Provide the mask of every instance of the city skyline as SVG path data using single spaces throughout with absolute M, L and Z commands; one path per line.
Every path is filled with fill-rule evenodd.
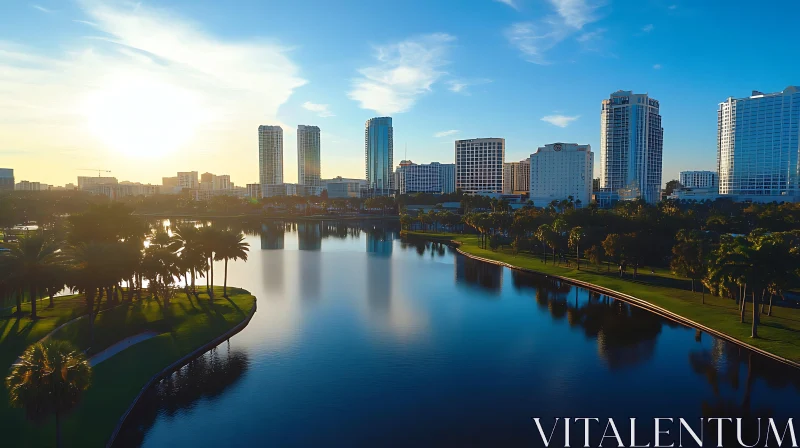
M 361 123 L 373 116 L 393 116 L 397 148 L 408 148 L 407 157 L 421 163 L 449 161 L 453 140 L 493 135 L 506 138 L 509 160 L 521 160 L 547 141 L 580 141 L 600 148 L 597 115 L 600 101 L 618 89 L 646 92 L 661 101 L 665 129 L 663 181 L 678 177 L 679 170 L 713 170 L 716 164 L 716 109 L 727 97 L 745 97 L 752 89 L 773 92 L 792 84 L 792 61 L 773 44 L 790 38 L 792 1 L 770 2 L 760 12 L 775 22 L 755 36 L 720 32 L 723 25 L 751 13 L 746 2 L 728 2 L 725 9 L 695 2 L 559 0 L 474 1 L 466 9 L 458 2 L 447 0 L 433 4 L 411 0 L 401 12 L 393 11 L 394 28 L 388 32 L 354 4 L 330 5 L 300 1 L 261 5 L 250 1 L 233 4 L 159 2 L 127 3 L 82 1 L 26 3 L 10 1 L 0 7 L 0 81 L 9 91 L 0 102 L 0 154 L 19 179 L 38 179 L 60 185 L 73 180 L 78 169 L 96 167 L 112 170 L 115 177 L 154 183 L 165 173 L 152 172 L 153 161 L 166 172 L 214 168 L 244 182 L 254 182 L 252 128 L 265 122 L 291 128 L 302 122 L 320 126 L 326 146 L 321 158 L 322 177 L 362 177 Z M 284 161 L 285 181 L 296 182 L 294 132 L 286 135 Z M 363 24 L 342 32 L 332 15 Z M 714 61 L 737 59 L 736 77 Z M 265 32 L 256 18 L 268 14 L 273 25 Z M 304 34 L 294 25 L 300 19 L 316 32 Z M 469 63 L 491 57 L 492 64 Z M 150 37 L 172 35 L 169 41 Z

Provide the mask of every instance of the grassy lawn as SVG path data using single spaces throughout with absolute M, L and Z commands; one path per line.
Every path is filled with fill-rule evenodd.
M 460 249 L 470 254 L 547 274 L 557 275 L 583 281 L 618 291 L 644 300 L 761 349 L 800 363 L 800 309 L 773 307 L 773 316 L 761 315 L 758 339 L 751 339 L 752 303 L 748 302 L 746 318 L 746 323 L 740 323 L 738 308 L 734 301 L 705 294 L 705 304 L 701 304 L 701 292 L 690 292 L 688 280 L 678 278 L 662 268 L 652 275 L 649 269 L 640 269 L 636 280 L 631 279 L 632 271 L 629 267 L 624 279 L 620 278 L 613 265 L 608 273 L 605 266 L 592 266 L 585 262 L 581 262 L 581 270 L 575 269 L 574 259 L 570 267 L 553 265 L 550 258 L 545 265 L 538 255 L 523 253 L 515 255 L 507 247 L 496 251 L 480 248 L 478 235 L 408 232 L 408 236 L 440 241 L 457 241 L 461 243 Z
M 146 331 L 157 331 L 159 335 L 128 348 L 95 366 L 91 385 L 77 409 L 64 420 L 62 429 L 65 446 L 96 447 L 104 446 L 118 421 L 147 380 L 164 368 L 243 321 L 255 305 L 255 298 L 245 290 L 228 287 L 229 299 L 222 298 L 222 287 L 215 289 L 215 299 L 212 304 L 204 292 L 199 299 L 180 293 L 172 299 L 168 310 L 160 302 L 149 298 L 100 312 L 95 321 L 95 343 L 89 352 L 89 356 L 127 337 Z M 0 319 L 0 361 L 4 376 L 11 364 L 27 346 L 35 342 L 62 323 L 83 314 L 85 307 L 82 295 L 56 299 L 56 305 L 53 309 L 42 308 L 42 318 L 33 323 L 28 317 Z M 55 441 L 55 427 L 52 420 L 39 427 L 25 420 L 23 410 L 8 408 L 7 391 L 0 385 L 0 418 L 6 431 L 3 446 L 52 446 Z M 83 350 L 89 348 L 88 321 L 84 319 L 59 330 L 51 337 L 70 341 Z

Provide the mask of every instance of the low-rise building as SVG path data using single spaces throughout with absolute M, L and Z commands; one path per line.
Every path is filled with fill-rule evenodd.
M 368 182 L 364 179 L 355 179 L 343 178 L 339 176 L 335 178 L 322 180 L 324 186 L 329 198 L 358 198 L 362 197 L 362 192 L 366 191 L 368 187 Z
M 718 182 L 717 173 L 713 171 L 682 171 L 680 174 L 680 183 L 685 188 L 718 189 Z

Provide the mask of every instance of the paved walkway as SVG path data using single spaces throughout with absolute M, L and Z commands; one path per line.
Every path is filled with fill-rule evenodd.
M 138 343 L 157 336 L 159 333 L 152 331 L 148 331 L 127 338 L 113 345 L 91 357 L 89 361 L 92 367 L 106 360 L 116 354 Z

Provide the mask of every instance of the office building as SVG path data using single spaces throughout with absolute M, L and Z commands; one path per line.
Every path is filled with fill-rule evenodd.
M 456 188 L 470 194 L 487 193 L 503 193 L 503 166 L 505 159 L 505 142 L 503 138 L 478 138 L 480 139 L 455 140 L 455 164 Z
M 503 166 L 503 194 L 527 194 L 530 189 L 530 158 L 517 162 L 506 162 Z
M 246 184 L 246 196 L 253 199 L 261 199 L 262 196 L 261 191 L 261 184 L 256 183 L 254 184 Z
M 679 181 L 683 188 L 698 188 L 717 189 L 717 173 L 712 171 L 680 171 Z
M 178 186 L 178 178 L 179 177 L 176 176 L 172 177 L 162 177 L 162 187 L 169 188 L 174 188 Z
M 14 173 L 13 169 L 5 168 L 0 168 L 0 191 L 10 191 L 14 190 L 15 184 Z
M 278 185 L 283 184 L 283 129 L 279 126 L 270 126 L 262 125 L 258 127 L 259 147 L 259 180 L 262 186 L 262 193 L 266 198 L 267 185 Z
M 645 94 L 635 94 L 629 91 L 618 91 L 610 95 L 609 99 L 603 100 L 601 108 L 601 142 L 599 168 L 600 186 L 601 190 L 617 193 L 621 199 L 643 198 L 651 204 L 660 201 L 662 173 L 663 131 L 659 109 L 659 102 Z
M 545 207 L 553 201 L 569 200 L 571 196 L 577 208 L 586 206 L 590 203 L 592 196 L 593 166 L 593 154 L 589 145 L 580 145 L 572 143 L 554 143 L 539 148 L 530 158 L 530 200 L 538 207 Z
M 274 184 L 266 185 L 266 189 L 262 189 L 262 193 L 264 198 L 283 196 L 297 196 L 298 191 L 297 184 L 282 183 L 284 184 Z
M 188 172 L 177 172 L 178 188 L 183 189 L 199 189 L 199 180 L 197 171 L 192 171 Z
M 391 117 L 378 117 L 367 120 L 365 127 L 365 173 L 370 195 L 389 195 L 394 193 L 393 152 L 393 129 Z
M 788 87 L 781 92 L 766 94 L 753 90 L 751 97 L 738 99 L 730 98 L 718 105 L 718 181 L 719 193 L 725 195 L 738 195 L 756 201 L 796 201 L 800 195 L 800 174 L 799 170 L 800 142 L 798 131 L 800 120 L 800 87 Z
M 322 180 L 322 183 L 327 191 L 328 198 L 358 198 L 362 197 L 362 192 L 366 192 L 368 183 L 365 179 L 351 179 L 339 177 Z
M 424 193 L 439 194 L 453 191 L 454 168 L 454 164 L 441 164 L 437 162 L 433 162 L 429 164 L 416 164 L 410 161 L 402 161 L 395 173 L 395 184 L 399 194 Z
M 117 178 L 113 177 L 87 176 L 77 176 L 78 188 L 80 190 L 86 190 L 93 186 L 100 185 L 114 185 L 118 184 Z
M 310 187 L 320 187 L 320 129 L 316 126 L 299 125 L 297 131 L 298 180 L 299 185 Z M 314 189 L 306 189 L 311 193 Z
M 14 190 L 19 191 L 45 191 L 49 189 L 49 185 L 38 182 L 34 182 L 23 180 L 14 185 Z

